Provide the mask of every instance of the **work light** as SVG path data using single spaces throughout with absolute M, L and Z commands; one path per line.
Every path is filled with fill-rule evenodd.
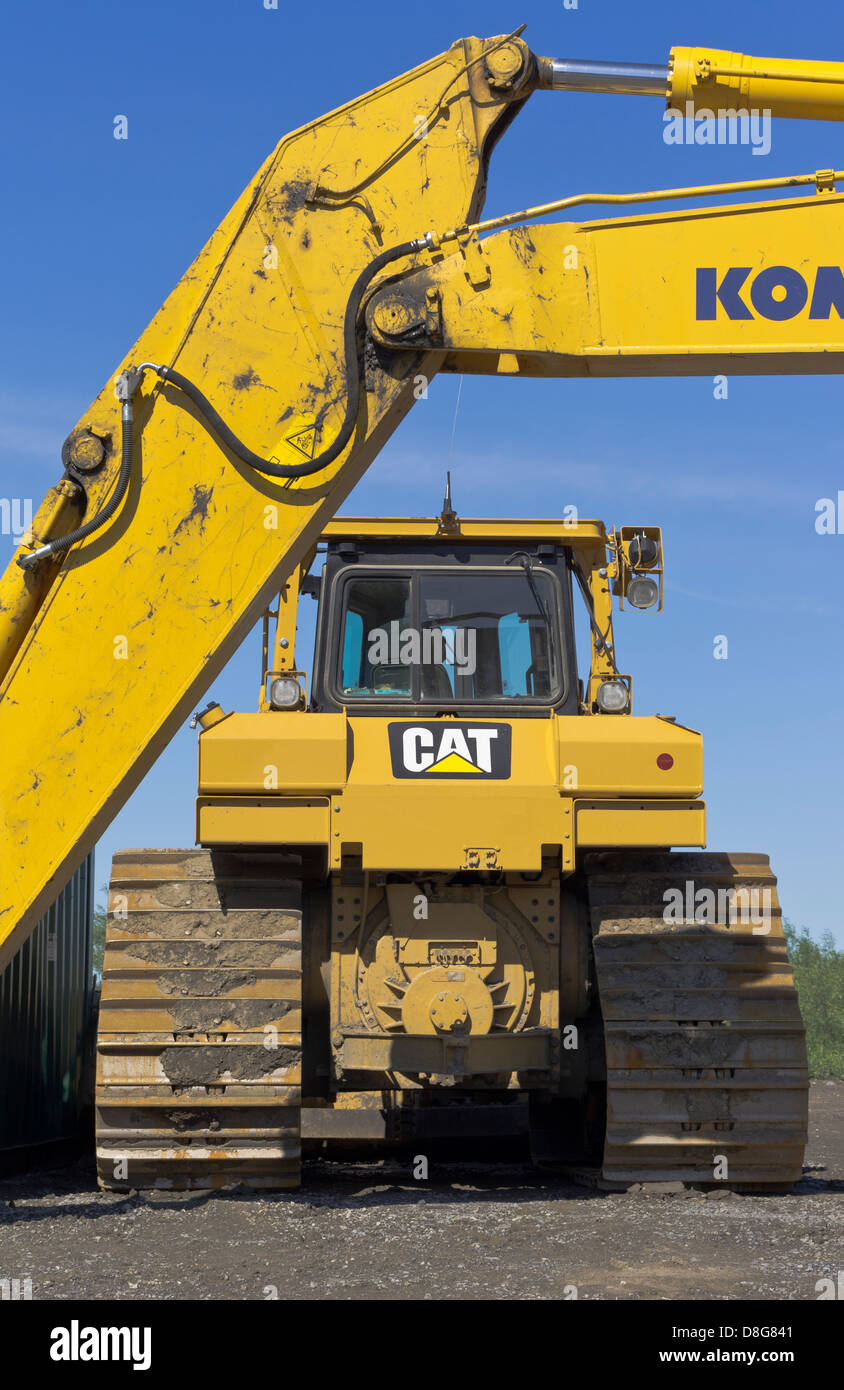
M 601 712 L 622 712 L 627 708 L 629 701 L 629 693 L 626 685 L 620 678 L 601 682 L 596 693 L 596 702 Z
M 272 680 L 269 691 L 270 705 L 275 709 L 289 709 L 294 708 L 300 704 L 302 697 L 302 691 L 297 679 L 292 676 L 280 676 Z
M 653 578 L 643 575 L 634 575 L 628 582 L 625 597 L 631 606 L 642 610 L 651 608 L 659 601 L 659 586 Z

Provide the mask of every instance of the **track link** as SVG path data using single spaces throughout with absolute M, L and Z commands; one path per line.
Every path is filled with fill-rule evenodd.
M 595 964 L 605 1031 L 607 1072 L 607 1120 L 601 1184 L 622 1187 L 644 1182 L 712 1183 L 739 1190 L 784 1190 L 800 1178 L 807 1131 L 808 1082 L 805 1037 L 783 933 L 775 879 L 766 856 L 746 854 L 606 852 L 588 855 L 586 860 Z M 679 890 L 683 903 L 696 903 L 698 917 L 710 916 L 713 901 L 715 920 L 666 921 L 666 906 L 676 901 L 667 890 Z M 727 890 L 739 890 L 731 910 Z
M 301 890 L 281 856 L 169 850 L 120 852 L 113 861 L 97 1048 L 97 1163 L 100 1186 L 110 1188 L 291 1188 L 300 1185 L 301 1019 Z

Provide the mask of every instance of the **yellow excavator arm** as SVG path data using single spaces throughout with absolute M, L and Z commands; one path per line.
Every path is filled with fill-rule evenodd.
M 651 94 L 682 111 L 765 106 L 775 115 L 837 120 L 844 116 L 844 65 L 760 60 L 707 50 L 675 49 L 665 69 L 537 59 L 517 34 L 459 41 L 448 52 L 283 138 L 70 435 L 63 449 L 64 478 L 48 495 L 0 584 L 0 967 L 5 965 L 267 605 L 311 550 L 320 532 L 430 380 L 440 370 L 552 375 L 673 372 L 841 370 L 841 206 L 835 171 L 733 187 L 809 189 L 796 198 L 602 222 L 528 226 L 532 218 L 581 202 L 649 202 L 684 192 L 572 199 L 486 224 L 480 222 L 488 160 L 497 140 L 536 88 Z

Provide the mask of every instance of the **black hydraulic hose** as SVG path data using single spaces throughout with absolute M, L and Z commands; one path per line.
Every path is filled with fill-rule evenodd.
M 362 299 L 367 287 L 377 273 L 392 262 L 412 254 L 421 248 L 422 243 L 413 240 L 386 250 L 374 258 L 359 275 L 352 289 L 346 308 L 344 322 L 344 349 L 346 368 L 346 406 L 343 422 L 333 442 L 313 459 L 301 464 L 287 465 L 268 460 L 252 451 L 234 434 L 202 392 L 187 378 L 172 368 L 162 366 L 155 368 L 160 378 L 178 387 L 192 402 L 217 436 L 238 459 L 266 476 L 290 479 L 313 475 L 335 460 L 342 452 L 352 437 L 359 412 L 362 372 L 362 356 L 358 338 L 358 321 Z
M 127 491 L 131 470 L 133 443 L 133 415 L 131 405 L 124 404 L 122 410 L 122 436 L 121 465 L 115 490 L 104 506 L 91 520 L 63 536 L 50 540 L 36 550 L 18 559 L 18 565 L 24 569 L 32 568 L 41 560 L 65 551 L 77 542 L 86 538 L 102 527 L 117 510 Z
M 161 379 L 174 385 L 189 398 L 223 444 L 244 463 L 267 476 L 289 479 L 313 475 L 335 460 L 347 445 L 353 434 L 359 411 L 362 379 L 362 352 L 358 339 L 358 322 L 363 296 L 372 279 L 387 265 L 423 249 L 427 242 L 421 239 L 403 243 L 382 252 L 371 261 L 357 277 L 347 303 L 344 319 L 344 348 L 347 392 L 344 419 L 335 440 L 315 458 L 299 465 L 284 465 L 265 459 L 251 450 L 238 439 L 204 395 L 191 381 L 173 368 L 146 362 L 140 369 L 128 369 L 124 377 L 131 380 L 122 409 L 122 461 L 116 489 L 107 503 L 90 521 L 63 537 L 54 539 L 17 561 L 26 570 L 48 556 L 62 552 L 100 529 L 116 511 L 126 492 L 130 476 L 133 439 L 131 398 L 145 369 L 154 370 Z

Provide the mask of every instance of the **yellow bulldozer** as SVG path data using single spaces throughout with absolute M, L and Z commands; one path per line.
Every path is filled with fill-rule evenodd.
M 518 1120 L 536 1156 L 611 1187 L 663 1181 L 780 1190 L 799 1178 L 806 1132 L 806 1052 L 773 879 L 765 856 L 706 852 L 701 737 L 669 715 L 632 715 L 632 678 L 617 665 L 613 610 L 662 607 L 664 555 L 659 526 L 563 519 L 462 519 L 449 494 L 435 519 L 334 518 L 344 498 L 437 372 L 530 376 L 839 372 L 844 364 L 841 171 L 826 170 L 710 187 L 581 194 L 484 222 L 479 218 L 493 146 L 536 90 L 666 98 L 672 111 L 842 119 L 844 65 L 760 59 L 709 49 L 674 48 L 665 67 L 538 58 L 516 33 L 472 39 L 282 139 L 64 444 L 64 476 L 45 500 L 0 584 L 0 806 L 0 966 L 8 961 L 248 631 L 265 616 L 259 710 L 250 714 L 201 711 L 195 850 L 125 851 L 114 858 L 98 1043 L 97 1146 L 100 1182 L 112 1187 L 297 1186 L 302 1140 L 492 1133 Z M 297 662 L 295 626 L 301 596 L 318 598 L 317 644 L 309 680 Z M 608 221 L 540 221 L 588 203 L 636 207 Z M 575 652 L 575 606 L 586 616 L 589 652 Z

